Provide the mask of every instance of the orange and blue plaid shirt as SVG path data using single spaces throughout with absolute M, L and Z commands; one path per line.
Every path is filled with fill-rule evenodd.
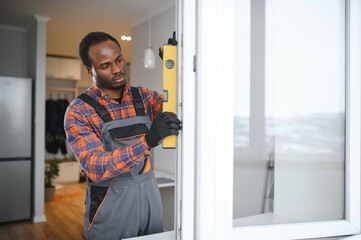
M 101 182 L 123 173 L 130 171 L 132 167 L 138 164 L 146 155 L 150 155 L 145 139 L 144 135 L 127 146 L 116 149 L 113 151 L 106 151 L 101 139 L 102 132 L 101 131 L 103 121 L 94 108 L 89 105 L 78 98 L 76 98 L 68 107 L 65 115 L 64 126 L 68 141 L 73 152 L 77 158 L 85 173 L 93 182 Z M 117 101 L 113 99 L 104 91 L 94 84 L 84 92 L 104 106 L 109 112 L 113 120 L 129 118 L 137 116 L 133 105 L 130 87 L 127 85 L 124 90 L 121 104 Z M 162 111 L 163 96 L 155 91 L 144 87 L 138 87 L 145 109 L 145 114 L 150 116 L 152 122 Z

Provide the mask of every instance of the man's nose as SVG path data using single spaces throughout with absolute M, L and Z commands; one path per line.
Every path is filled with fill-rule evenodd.
M 118 66 L 115 62 L 113 65 L 112 63 L 112 74 L 115 75 L 120 73 L 123 72 L 123 68 L 119 65 Z

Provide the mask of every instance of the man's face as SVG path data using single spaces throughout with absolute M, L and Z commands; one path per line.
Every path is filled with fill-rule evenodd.
M 92 66 L 91 68 L 87 68 L 88 73 L 92 76 L 97 86 L 103 89 L 112 91 L 122 89 L 125 84 L 125 62 L 122 55 L 121 50 L 115 42 L 109 40 L 107 41 L 90 46 L 88 53 Z

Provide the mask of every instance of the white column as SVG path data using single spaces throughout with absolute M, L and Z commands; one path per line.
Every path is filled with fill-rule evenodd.
M 34 16 L 34 20 L 29 24 L 28 28 L 28 75 L 34 80 L 34 121 L 33 126 L 34 130 L 33 141 L 33 214 L 33 222 L 41 222 L 46 221 L 44 213 L 44 172 L 45 152 L 45 148 L 44 144 L 45 140 L 45 87 L 46 79 L 45 75 L 46 67 L 46 30 L 48 17 L 40 16 Z

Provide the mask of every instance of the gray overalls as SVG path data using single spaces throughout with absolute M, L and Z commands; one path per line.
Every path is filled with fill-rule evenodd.
M 154 166 L 152 157 L 146 156 L 142 161 L 129 172 L 122 174 L 100 183 L 93 182 L 88 178 L 87 184 L 86 205 L 84 216 L 84 234 L 87 239 L 92 240 L 114 240 L 162 232 L 163 232 L 163 212 L 159 189 L 154 175 L 153 166 Z M 105 121 L 102 126 L 102 141 L 107 151 L 111 151 L 121 146 L 129 145 L 133 141 L 137 139 L 148 130 L 151 125 L 151 121 L 149 117 L 144 115 L 144 107 L 137 88 L 132 88 L 133 103 L 138 116 L 130 118 L 115 120 L 111 120 L 110 116 L 106 109 L 96 101 L 87 95 L 83 94 L 78 97 L 96 109 L 98 113 Z M 151 161 L 151 169 L 148 173 L 143 173 L 147 161 Z

